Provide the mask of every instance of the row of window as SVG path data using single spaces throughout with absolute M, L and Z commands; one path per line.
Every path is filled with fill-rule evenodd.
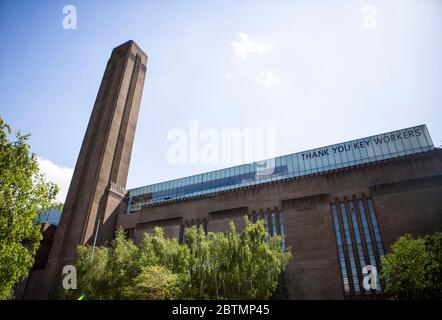
M 345 294 L 370 294 L 382 292 L 381 284 L 378 277 L 376 278 L 375 289 L 364 289 L 363 283 L 366 270 L 366 266 L 370 265 L 379 270 L 380 258 L 385 255 L 384 249 L 379 229 L 378 221 L 373 199 L 363 196 L 363 198 L 340 201 L 339 200 L 331 204 L 331 208 L 332 218 L 338 253 L 339 262 L 341 273 L 341 278 Z M 284 223 L 284 216 L 282 211 L 268 212 L 251 215 L 250 219 L 254 223 L 263 219 L 266 231 L 273 236 L 280 235 L 282 240 L 281 245 L 284 251 L 286 250 Z M 184 230 L 189 225 L 182 225 L 180 232 L 180 241 L 184 242 Z M 208 230 L 207 220 L 204 220 L 197 225 L 201 225 L 207 234 Z
M 273 169 L 271 174 L 262 175 L 257 173 L 256 164 L 252 164 L 244 165 L 193 176 L 129 190 L 129 204 L 128 213 L 140 210 L 144 204 L 150 204 L 173 200 L 182 199 L 217 192 L 230 190 L 237 188 L 244 187 L 276 180 L 282 177 L 288 177 L 288 169 L 287 165 L 278 165 Z
M 216 172 L 221 174 L 219 178 L 216 174 L 208 180 L 202 178 L 200 183 L 198 179 L 195 179 L 196 182 L 189 178 L 188 185 L 185 179 L 172 180 L 168 186 L 166 182 L 163 189 L 162 188 L 157 191 L 149 192 L 152 200 L 159 199 L 163 199 L 168 200 L 174 198 L 174 199 L 184 195 L 190 196 L 195 195 L 199 195 L 206 191 L 210 191 L 213 192 L 225 190 L 229 188 L 233 185 L 245 185 L 255 180 L 255 172 L 241 173 L 241 174 L 224 177 L 223 178 L 222 171 Z M 287 166 L 281 167 L 282 166 L 275 168 L 274 174 L 284 174 L 287 170 Z M 149 191 L 149 188 L 145 189 Z M 200 176 L 195 176 L 196 178 Z
M 378 269 L 380 258 L 385 254 L 380 234 L 373 199 L 364 197 L 363 198 L 344 201 L 339 201 L 331 204 L 332 217 L 335 234 L 342 280 L 344 288 L 344 293 L 349 294 L 353 293 L 358 294 L 364 293 L 369 294 L 374 292 L 379 293 L 383 291 L 378 277 L 376 279 L 376 289 L 364 289 L 362 283 L 365 276 L 364 271 L 365 266 L 372 265 Z
M 335 145 L 279 157 L 260 163 L 256 162 L 197 175 L 154 184 L 129 190 L 129 204 L 128 213 L 140 210 L 144 204 L 150 204 L 196 196 L 274 181 L 328 171 L 350 166 L 357 165 L 429 150 L 433 148 L 431 140 L 425 127 L 415 127 L 412 131 L 417 132 L 414 139 L 402 139 L 396 138 L 387 142 L 381 138 L 389 137 L 388 135 L 376 136 Z
M 284 219 L 283 212 L 280 211 L 276 212 L 269 212 L 260 214 L 256 214 L 251 216 L 251 222 L 255 223 L 260 220 L 264 220 L 264 223 L 266 231 L 273 236 L 280 235 L 281 237 L 281 245 L 284 252 L 286 248 L 284 228 Z M 202 226 L 207 235 L 208 229 L 208 225 L 206 220 L 192 225 L 181 225 L 180 230 L 179 240 L 182 244 L 184 241 L 184 234 L 185 228 L 189 227 L 194 225 L 198 227 Z
M 46 223 L 54 225 L 58 225 L 60 221 L 62 212 L 61 208 L 51 208 L 49 209 L 40 211 L 37 215 L 35 222 L 36 224 L 41 223 Z
M 286 248 L 285 240 L 284 225 L 284 216 L 282 211 L 278 211 L 276 212 L 270 212 L 252 215 L 250 220 L 254 223 L 260 220 L 264 220 L 265 229 L 268 233 L 273 236 L 280 235 L 281 237 L 281 245 L 284 252 Z

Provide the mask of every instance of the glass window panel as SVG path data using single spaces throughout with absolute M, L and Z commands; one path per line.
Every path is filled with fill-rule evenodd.
M 209 185 L 212 192 L 215 187 L 217 185 L 215 184 L 216 178 L 216 172 L 210 172 L 209 179 L 210 183 Z
M 381 151 L 381 155 L 380 159 L 385 159 L 390 154 L 390 150 L 389 145 L 390 138 L 388 135 L 385 135 L 381 136 L 382 143 L 379 144 L 380 149 Z
M 276 236 L 277 232 L 276 231 L 277 229 L 275 217 L 275 213 L 271 213 L 272 227 L 273 236 Z
M 210 183 L 210 186 L 211 192 L 215 191 L 216 186 L 217 178 L 216 179 L 217 172 L 213 171 L 215 172 L 211 172 L 209 179 Z
M 390 137 L 390 141 L 388 145 L 390 154 L 392 156 L 396 156 L 398 155 L 398 151 L 397 146 L 398 141 L 396 140 L 396 136 L 394 134 L 390 134 L 389 137 Z
M 372 161 L 373 160 L 376 158 L 375 148 L 374 146 L 375 144 L 374 139 L 371 139 L 369 143 L 369 145 L 366 149 L 368 158 L 368 160 Z
M 282 164 L 281 157 L 277 157 L 274 159 L 275 169 L 274 174 L 279 176 L 281 171 Z
M 369 262 L 372 266 L 377 267 L 377 265 L 374 252 L 373 241 L 372 243 L 369 229 L 368 222 L 366 215 L 364 203 L 362 199 L 361 198 L 358 202 L 359 213 L 360 213 L 364 236 L 366 243 L 367 247 L 367 251 L 369 258 Z M 378 277 L 377 286 L 377 291 L 381 291 L 380 281 Z
M 268 221 L 268 214 L 266 213 L 264 213 L 263 218 L 264 216 L 264 220 L 265 228 L 266 232 L 269 232 Z
M 411 143 L 410 139 L 405 139 L 404 136 L 404 132 L 406 131 L 402 131 L 400 132 L 403 138 L 402 141 L 406 151 L 407 151 L 406 154 L 409 154 L 410 152 L 413 148 L 412 144 Z
M 381 143 L 380 137 L 377 137 L 371 141 L 373 142 L 371 143 L 373 152 L 376 159 L 382 159 L 382 150 L 380 145 Z
M 347 156 L 348 162 L 351 162 L 349 163 L 353 164 L 355 160 L 353 148 L 352 149 L 351 144 L 347 144 L 350 146 L 350 150 L 346 150 L 346 152 L 345 152 Z
M 160 186 L 159 189 L 160 194 L 162 195 L 164 190 L 165 190 L 168 184 L 168 182 L 162 182 L 164 183 L 160 183 L 159 186 Z
M 320 149 L 316 150 L 316 156 L 311 159 L 311 169 L 312 169 L 311 173 L 317 173 L 320 167 L 322 167 L 322 163 L 319 157 L 319 150 Z
M 359 164 L 360 162 L 361 164 L 361 160 L 363 157 L 361 151 L 362 150 L 364 150 L 365 143 L 363 140 L 359 140 L 354 143 L 353 144 L 354 155 L 355 163 Z M 355 148 L 355 143 L 358 146 L 356 147 Z
M 279 212 L 279 224 L 280 228 L 281 242 L 282 250 L 284 251 L 286 250 L 285 243 L 285 237 L 284 226 L 284 222 L 283 211 Z
M 370 197 L 368 200 L 368 205 L 370 213 L 370 217 L 372 222 L 376 243 L 380 257 L 385 255 L 382 242 L 380 235 L 379 226 L 378 226 L 376 214 L 375 209 L 373 202 L 373 201 Z
M 340 150 L 343 152 L 339 152 L 340 156 L 341 156 L 341 160 L 343 164 L 348 165 L 348 162 L 351 160 L 348 158 L 348 154 L 349 156 L 351 150 L 347 150 L 350 148 L 348 148 L 349 144 L 342 144 L 338 146 L 338 150 Z
M 417 139 L 415 131 L 412 129 L 408 130 L 407 129 L 407 133 L 410 138 L 407 140 L 410 140 L 411 144 L 413 149 L 417 150 L 420 149 L 420 144 L 418 139 Z
M 235 175 L 234 170 L 235 170 L 234 168 L 230 168 L 229 171 L 229 186 L 233 185 L 235 180 L 234 177 Z
M 343 223 L 345 236 L 347 245 L 347 251 L 349 259 L 354 288 L 355 292 L 358 293 L 360 292 L 358 276 L 356 271 L 355 256 L 354 258 L 353 248 L 353 244 L 351 238 L 349 224 L 347 218 L 345 203 L 342 200 L 340 203 L 341 215 Z
M 287 161 L 288 161 L 288 157 L 286 156 L 280 157 L 281 159 L 281 167 L 282 165 L 281 174 L 283 178 L 289 177 L 288 176 L 288 167 L 289 165 Z M 291 163 L 290 164 L 291 166 Z
M 331 204 L 332 210 L 332 215 L 337 242 L 339 258 L 340 262 L 341 269 L 342 283 L 343 281 L 344 291 L 345 293 L 349 293 L 350 289 L 348 280 L 347 267 L 346 269 L 345 259 L 342 240 L 341 239 L 341 234 L 338 216 L 337 208 L 335 204 Z
M 224 184 L 223 179 L 222 181 L 223 177 L 223 172 L 224 171 L 220 170 L 218 172 L 218 178 L 217 187 L 218 185 L 217 189 L 218 191 L 221 190 L 221 189 Z
M 336 158 L 334 153 L 332 149 L 333 148 L 328 148 L 328 162 L 330 170 L 334 170 L 336 167 Z
M 341 152 L 338 151 L 334 152 L 333 150 L 333 153 L 335 161 L 335 168 L 340 168 L 344 166 L 344 164 L 343 166 L 344 160 L 342 158 Z
M 287 176 L 293 176 L 294 170 L 293 162 L 292 160 L 292 156 L 288 155 L 289 156 L 284 156 L 285 160 L 283 161 L 286 163 L 287 167 Z
M 245 174 L 246 166 L 243 165 L 239 167 L 239 173 L 240 175 L 244 175 Z
M 234 175 L 233 184 L 237 185 L 241 182 L 239 180 L 240 168 L 241 167 L 237 166 L 235 167 L 234 168 Z
M 421 135 L 423 136 L 422 139 L 425 138 L 425 141 L 422 140 L 421 145 L 424 146 L 424 145 L 429 146 L 424 149 L 427 150 L 432 150 L 433 148 L 433 143 L 428 131 L 425 126 L 421 127 L 420 126 L 419 130 L 422 134 Z M 421 139 L 421 137 L 418 138 Z
M 360 150 L 360 156 L 361 162 L 369 157 L 368 153 L 368 149 L 371 143 L 373 143 L 373 141 L 369 140 L 362 140 L 360 143 L 360 147 L 359 152 Z M 368 146 L 367 144 L 368 142 Z
M 199 175 L 197 175 L 195 181 L 196 179 L 195 183 L 196 195 L 201 195 L 201 190 L 202 178 L 203 178 L 201 174 Z
M 322 159 L 322 171 L 324 171 L 328 170 L 330 165 L 329 160 L 329 156 L 330 155 L 326 154 L 321 157 Z M 323 150 L 327 150 L 329 149 L 325 149 Z M 329 150 L 328 152 L 330 152 Z
M 348 203 L 350 211 L 352 222 L 353 227 L 353 231 L 355 238 L 357 251 L 359 258 L 359 262 L 361 273 L 365 265 L 365 261 L 364 254 L 362 246 L 362 241 L 359 230 L 359 225 L 357 216 L 354 204 L 354 202 L 350 200 Z

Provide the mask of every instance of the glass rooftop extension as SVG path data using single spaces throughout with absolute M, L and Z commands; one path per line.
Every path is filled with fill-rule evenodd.
M 131 189 L 128 191 L 129 203 L 127 213 L 135 212 L 148 205 L 168 202 L 178 200 L 265 183 L 299 177 L 382 160 L 434 150 L 434 146 L 425 124 L 413 127 L 350 141 L 287 155 L 265 160 L 191 176 Z
M 60 221 L 62 212 L 62 209 L 57 207 L 53 207 L 55 208 L 49 208 L 49 209 L 38 212 L 37 216 L 34 222 L 35 224 L 42 223 L 46 223 L 54 225 L 58 225 Z

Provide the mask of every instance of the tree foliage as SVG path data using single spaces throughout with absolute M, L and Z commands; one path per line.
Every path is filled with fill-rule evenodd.
M 78 247 L 77 267 L 78 275 L 78 290 L 68 290 L 67 297 L 74 298 L 87 291 L 89 299 L 259 299 L 267 299 L 271 297 L 278 285 L 279 276 L 292 256 L 289 250 L 283 253 L 280 236 L 271 237 L 266 231 L 262 221 L 252 224 L 245 216 L 245 227 L 239 233 L 232 221 L 226 233 L 205 233 L 201 227 L 186 228 L 183 245 L 175 238 L 165 238 L 161 228 L 156 228 L 152 234 L 145 233 L 142 243 L 137 248 L 131 240 L 126 239 L 122 230 L 118 230 L 115 239 L 109 247 L 93 248 L 87 245 Z
M 14 136 L 10 127 L 0 118 L 0 299 L 11 299 L 14 285 L 20 280 L 25 278 L 33 264 L 35 256 L 41 237 L 40 226 L 34 223 L 38 211 L 54 205 L 54 200 L 59 187 L 51 183 L 46 183 L 42 174 L 40 173 L 36 156 L 30 150 L 30 146 L 26 143 L 30 135 L 22 135 L 18 131 Z
M 290 251 L 286 252 L 282 251 L 280 235 L 273 237 L 265 230 L 264 222 L 250 223 L 246 216 L 244 229 L 238 233 L 235 226 L 231 221 L 227 233 L 215 233 L 209 232 L 207 236 L 201 228 L 194 228 L 188 229 L 185 235 L 185 241 L 190 250 L 190 287 L 188 293 L 188 298 L 205 299 L 269 299 L 278 286 L 279 275 L 283 272 L 285 266 L 291 258 Z
M 410 235 L 404 235 L 392 245 L 390 253 L 383 258 L 380 276 L 385 289 L 385 293 L 389 294 L 394 299 L 405 299 L 410 300 L 419 299 L 442 299 L 442 233 L 437 233 L 431 236 L 426 236 L 422 238 L 414 238 Z
M 168 269 L 162 266 L 155 265 L 151 266 L 141 267 L 141 271 L 132 281 L 131 285 L 127 287 L 123 290 L 125 298 L 132 299 L 166 300 L 174 299 L 180 296 L 179 278 L 178 275 L 173 273 Z

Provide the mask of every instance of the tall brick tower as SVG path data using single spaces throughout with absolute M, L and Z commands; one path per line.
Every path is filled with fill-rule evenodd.
M 146 73 L 147 56 L 133 40 L 114 48 L 106 67 L 81 148 L 65 203 L 60 223 L 55 234 L 53 243 L 47 264 L 43 274 L 34 278 L 29 289 L 34 293 L 27 297 L 38 298 L 47 298 L 53 296 L 60 279 L 61 272 L 65 265 L 74 264 L 76 256 L 76 245 L 81 244 L 93 244 L 100 245 L 112 239 L 116 221 L 117 214 L 123 211 L 125 206 L 125 189 L 139 109 Z

